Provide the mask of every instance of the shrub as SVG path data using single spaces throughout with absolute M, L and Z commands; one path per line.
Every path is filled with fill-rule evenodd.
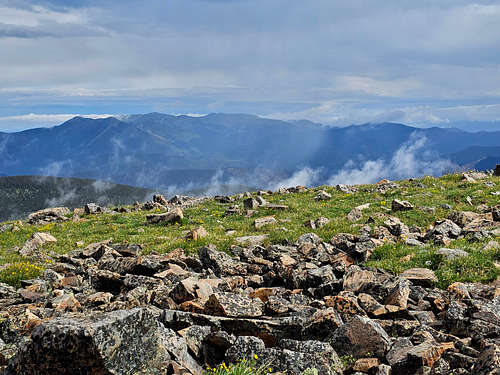
M 258 367 L 257 361 L 258 357 L 255 354 L 253 359 L 244 359 L 240 360 L 237 364 L 231 364 L 228 366 L 224 363 L 220 364 L 218 367 L 210 368 L 203 372 L 203 375 L 261 375 L 268 374 L 272 372 L 272 368 L 269 367 L 269 363 L 265 363 L 259 366 Z
M 20 262 L 11 264 L 4 269 L 0 271 L 0 281 L 16 287 L 19 287 L 21 283 L 21 280 L 29 279 L 33 279 L 37 277 L 42 273 L 43 269 L 40 265 L 34 264 L 27 261 L 25 262 Z

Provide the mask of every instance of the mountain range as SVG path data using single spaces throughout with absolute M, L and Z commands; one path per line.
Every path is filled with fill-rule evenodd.
M 321 183 L 342 169 L 363 166 L 370 160 L 390 160 L 404 144 L 409 145 L 417 138 L 425 140 L 425 148 L 414 151 L 414 157 L 425 156 L 431 164 L 433 159 L 445 159 L 455 166 L 493 168 L 495 163 L 500 161 L 500 131 L 486 132 L 469 132 L 459 129 L 437 128 L 420 128 L 394 123 L 355 125 L 341 128 L 329 127 L 307 121 L 281 121 L 243 114 L 210 114 L 202 117 L 178 116 L 156 113 L 93 119 L 76 117 L 56 127 L 32 129 L 15 133 L 0 133 L 0 175 L 43 175 L 88 178 L 112 181 L 118 183 L 157 189 L 170 187 L 187 190 L 216 183 L 224 184 L 239 181 L 246 185 L 258 187 L 272 180 L 286 179 L 302 168 L 307 167 L 318 171 L 317 182 Z

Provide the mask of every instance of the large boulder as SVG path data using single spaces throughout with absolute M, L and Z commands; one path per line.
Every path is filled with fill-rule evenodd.
M 176 223 L 180 223 L 184 217 L 183 214 L 182 210 L 180 208 L 176 208 L 166 213 L 160 214 L 151 214 L 146 216 L 147 224 L 161 224 L 165 223 L 167 224 Z
M 31 213 L 28 217 L 28 223 L 34 225 L 44 225 L 52 222 L 61 221 L 65 221 L 69 220 L 65 215 L 69 214 L 70 210 L 66 207 L 56 207 L 52 208 L 48 208 Z
M 159 369 L 170 359 L 166 351 L 167 343 L 163 334 L 164 329 L 157 321 L 153 314 L 146 309 L 137 308 L 130 310 L 120 310 L 109 313 L 77 314 L 64 315 L 41 324 L 33 330 L 30 340 L 9 363 L 9 370 L 16 374 L 59 374 L 63 375 L 92 374 L 106 375 L 117 374 L 133 374 L 142 370 L 148 369 L 150 374 L 159 373 Z
M 50 234 L 45 232 L 35 232 L 31 237 L 23 246 L 19 251 L 20 256 L 38 258 L 42 255 L 39 252 L 39 250 L 44 244 L 52 242 L 57 242 L 56 238 Z
M 413 268 L 404 271 L 401 275 L 402 278 L 406 278 L 414 284 L 426 287 L 430 287 L 431 286 L 438 281 L 438 280 L 435 274 L 432 270 L 425 268 Z
M 390 337 L 388 335 L 379 324 L 368 318 L 360 316 L 355 316 L 335 331 L 331 341 L 333 347 L 342 355 L 352 355 L 358 358 L 370 355 L 374 355 L 379 358 L 383 357 L 389 348 L 391 343 Z
M 436 222 L 434 228 L 427 232 L 425 236 L 427 240 L 436 241 L 446 239 L 456 239 L 461 234 L 462 230 L 459 226 L 449 219 L 444 220 Z
M 237 261 L 227 254 L 221 251 L 216 250 L 214 247 L 200 247 L 198 251 L 199 258 L 204 268 L 212 270 L 217 276 L 224 275 L 237 275 L 246 274 L 246 268 L 244 264 Z
M 255 337 L 249 336 L 240 336 L 235 342 L 226 352 L 226 361 L 234 363 L 244 358 L 251 359 L 257 357 L 257 361 L 259 366 L 266 364 L 270 367 L 274 373 L 284 372 L 291 375 L 299 375 L 304 373 L 308 369 L 316 369 L 316 373 L 321 374 L 335 375 L 342 373 L 342 363 L 334 349 L 327 343 L 312 340 L 306 341 L 299 341 L 287 339 L 280 342 L 278 346 L 271 348 L 266 348 L 263 341 Z
M 212 294 L 205 305 L 205 312 L 211 315 L 233 317 L 241 318 L 248 317 L 255 318 L 263 315 L 264 305 L 262 301 L 257 298 L 253 299 L 233 293 L 225 292 L 218 292 Z

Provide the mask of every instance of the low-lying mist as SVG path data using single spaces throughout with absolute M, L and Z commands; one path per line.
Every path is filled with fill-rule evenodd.
M 164 190 L 168 195 L 189 192 L 196 195 L 232 194 L 252 190 L 276 190 L 282 187 L 290 187 L 299 185 L 310 186 L 344 184 L 348 185 L 373 183 L 383 179 L 395 180 L 428 175 L 437 176 L 454 170 L 458 167 L 449 160 L 441 158 L 434 152 L 426 148 L 427 144 L 426 137 L 414 132 L 408 140 L 399 147 L 389 159 L 364 160 L 360 161 L 349 160 L 340 170 L 329 173 L 324 167 L 316 168 L 305 166 L 297 169 L 286 176 L 280 178 L 264 168 L 257 168 L 239 177 L 233 176 L 226 178 L 223 170 L 218 170 L 206 184 L 169 185 Z
M 451 161 L 443 158 L 429 149 L 426 137 L 417 133 L 412 133 L 408 140 L 402 144 L 390 157 L 371 160 L 365 160 L 361 154 L 357 160 L 349 160 L 338 170 L 329 170 L 325 167 L 298 166 L 295 170 L 289 171 L 273 169 L 268 166 L 263 166 L 250 169 L 220 169 L 212 171 L 206 170 L 195 171 L 185 175 L 185 181 L 169 184 L 164 170 L 154 170 L 148 169 L 138 170 L 133 181 L 135 186 L 144 186 L 168 196 L 177 194 L 199 196 L 229 195 L 247 191 L 266 190 L 276 190 L 282 187 L 288 187 L 300 185 L 311 186 L 344 184 L 348 185 L 373 183 L 383 179 L 395 180 L 428 175 L 436 176 L 453 170 L 457 168 Z M 64 205 L 77 200 L 79 193 L 69 181 L 62 180 L 57 185 L 57 193 L 45 200 L 45 206 L 55 206 Z M 91 185 L 98 204 L 116 204 L 108 193 L 115 185 L 105 179 L 95 180 Z M 60 174 L 66 169 L 63 162 L 48 166 L 46 170 Z M 149 190 L 142 198 L 142 200 L 150 199 L 152 194 Z M 176 171 L 169 171 L 171 175 Z
M 457 168 L 451 161 L 441 158 L 435 153 L 425 148 L 427 141 L 426 137 L 413 132 L 408 141 L 401 145 L 389 160 L 378 159 L 365 161 L 360 164 L 352 161 L 347 162 L 341 170 L 331 176 L 327 181 L 329 185 L 342 184 L 350 185 L 374 183 L 382 179 L 403 179 L 413 177 L 418 177 L 426 175 L 437 176 Z

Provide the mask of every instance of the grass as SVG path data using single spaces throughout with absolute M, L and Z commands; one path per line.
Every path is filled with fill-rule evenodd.
M 146 215 L 152 212 L 135 212 L 120 214 L 86 215 L 81 222 L 67 222 L 42 226 L 22 225 L 17 232 L 7 231 L 0 233 L 0 264 L 25 262 L 12 248 L 21 246 L 36 231 L 50 232 L 59 241 L 44 246 L 45 252 L 65 253 L 77 247 L 77 242 L 84 241 L 84 246 L 90 243 L 110 239 L 116 242 L 125 242 L 143 245 L 145 254 L 153 252 L 167 253 L 177 248 L 183 248 L 188 254 L 195 253 L 200 246 L 215 244 L 218 249 L 230 253 L 231 246 L 235 244 L 235 237 L 269 233 L 267 244 L 277 244 L 286 241 L 293 242 L 303 233 L 314 232 L 325 241 L 340 232 L 356 233 L 370 215 L 375 219 L 372 228 L 383 223 L 384 219 L 376 216 L 381 213 L 387 213 L 399 218 L 409 226 L 416 225 L 425 230 L 436 220 L 446 218 L 450 212 L 440 206 L 446 202 L 456 210 L 476 211 L 477 204 L 497 205 L 498 197 L 490 193 L 500 189 L 500 177 L 488 177 L 487 181 L 498 185 L 490 187 L 482 183 L 465 183 L 460 181 L 460 175 L 447 175 L 439 178 L 427 177 L 411 182 L 407 180 L 399 182 L 400 187 L 384 194 L 372 191 L 375 185 L 359 185 L 359 192 L 354 194 L 344 194 L 333 187 L 323 186 L 305 192 L 289 194 L 275 194 L 264 197 L 268 202 L 290 206 L 288 210 L 276 211 L 266 208 L 259 208 L 257 213 L 250 218 L 243 215 L 224 216 L 225 211 L 231 204 L 239 204 L 243 211 L 243 199 L 230 204 L 222 204 L 209 199 L 198 206 L 186 209 L 182 223 L 174 225 L 146 225 Z M 500 259 L 499 251 L 482 251 L 485 241 L 472 243 L 465 240 L 457 240 L 452 243 L 451 247 L 461 248 L 469 252 L 470 256 L 454 261 L 443 260 L 435 254 L 436 246 L 427 246 L 423 248 L 410 247 L 402 243 L 384 245 L 376 250 L 367 265 L 387 269 L 397 274 L 411 267 L 426 267 L 434 269 L 439 279 L 439 286 L 444 287 L 455 281 L 493 281 L 499 274 L 494 262 Z M 420 210 L 390 212 L 391 203 L 394 198 L 407 200 L 416 206 L 435 207 L 435 212 L 431 213 Z M 363 211 L 363 219 L 353 224 L 346 219 L 347 214 L 353 207 L 370 202 L 370 207 Z M 202 225 L 209 233 L 208 237 L 194 241 L 186 238 L 186 232 Z M 308 220 L 322 217 L 330 218 L 330 224 L 314 230 L 303 225 Z M 274 215 L 278 223 L 257 229 L 253 226 L 255 218 Z M 321 188 L 331 194 L 332 200 L 315 202 L 314 197 Z M 412 258 L 404 263 L 401 258 L 410 254 Z M 472 198 L 473 206 L 467 204 L 466 197 Z M 234 235 L 226 235 L 227 230 L 234 230 Z M 0 272 L 0 280 L 8 281 L 4 276 Z

